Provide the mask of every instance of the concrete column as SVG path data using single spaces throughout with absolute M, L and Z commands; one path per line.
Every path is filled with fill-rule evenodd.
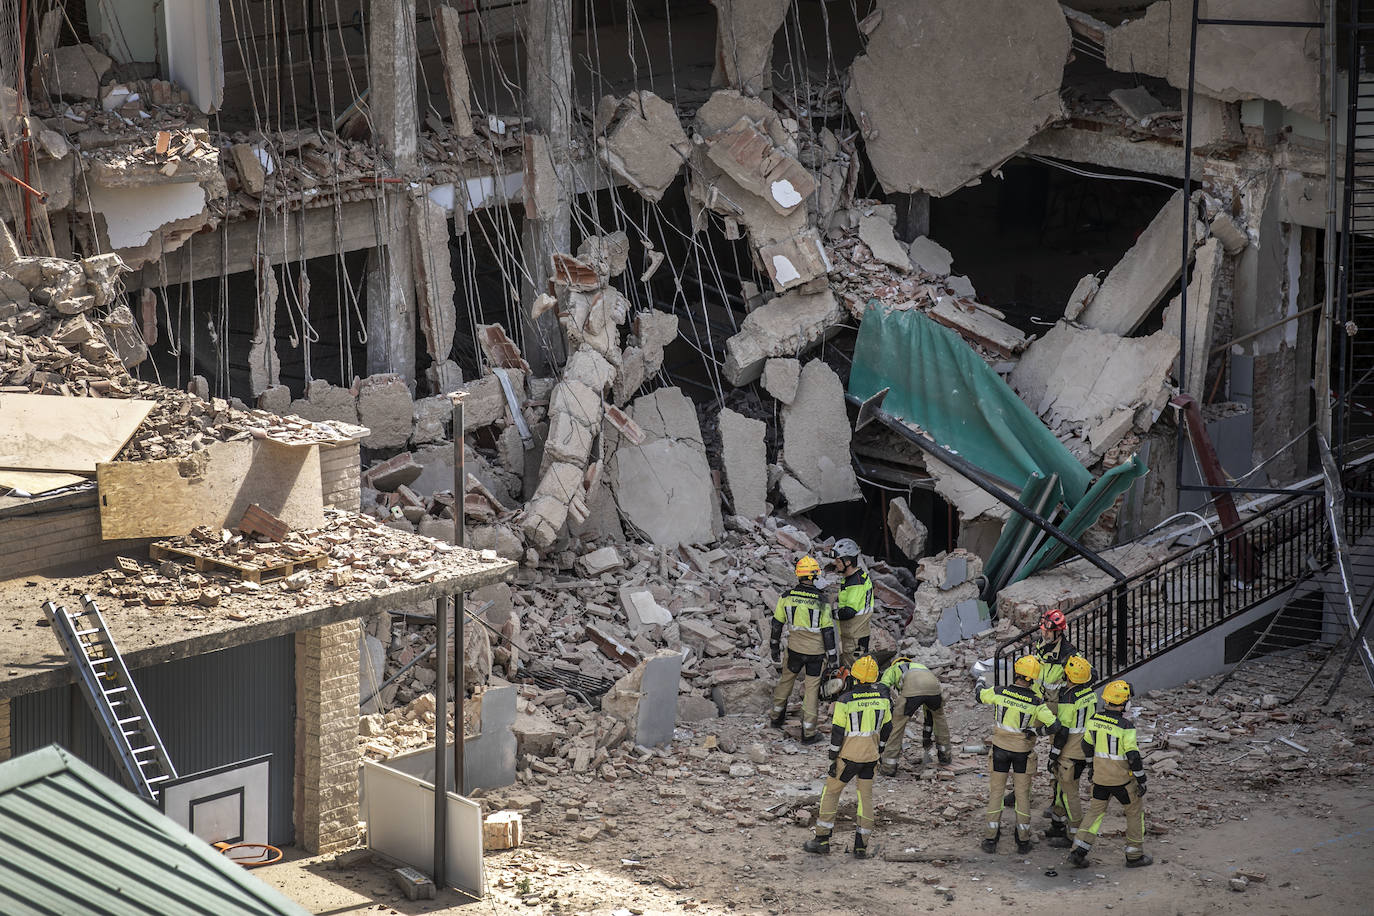
M 414 275 L 409 226 L 409 201 L 404 191 L 388 190 L 384 194 L 379 247 L 369 252 L 366 287 L 367 315 L 367 366 L 369 374 L 394 372 L 413 387 L 415 375 L 415 343 L 416 325 Z M 415 0 L 371 0 L 369 15 L 369 110 L 374 139 L 390 158 L 395 176 L 407 175 L 416 166 L 418 146 L 418 112 L 416 94 Z
M 11 703 L 10 698 L 0 698 L 0 762 L 10 759 L 12 755 L 11 722 Z
M 359 717 L 359 656 L 360 622 L 356 619 L 297 632 L 295 639 L 296 717 L 295 734 L 294 824 L 296 844 L 314 854 L 325 854 L 353 847 L 357 839 L 359 754 L 357 748 Z
M 895 231 L 896 237 L 900 240 L 908 243 L 921 236 L 928 236 L 930 231 L 930 222 L 931 202 L 929 194 L 924 192 L 888 194 L 889 199 L 895 204 L 897 216 Z
M 537 296 L 547 290 L 552 268 L 551 257 L 554 252 L 571 250 L 572 167 L 568 158 L 572 111 L 571 86 L 572 64 L 570 45 L 571 0 L 530 0 L 527 7 L 526 40 L 526 111 L 533 119 L 536 132 L 546 137 L 547 143 L 541 145 L 552 159 L 552 174 L 558 196 L 551 213 L 532 220 L 527 210 L 522 239 L 525 268 L 531 280 L 522 281 L 522 296 L 525 319 L 523 353 L 536 375 L 547 375 L 562 361 L 565 349 L 561 329 L 552 310 L 535 319 L 529 312 Z M 547 173 L 549 169 L 526 167 L 526 174 Z

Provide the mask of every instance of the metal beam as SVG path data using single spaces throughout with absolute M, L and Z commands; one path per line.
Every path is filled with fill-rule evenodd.
M 885 388 L 866 400 L 860 401 L 855 395 L 846 395 L 847 400 L 859 407 L 855 430 L 876 420 L 921 448 L 924 453 L 949 466 L 1020 515 L 1039 529 L 1120 582 L 1126 579 L 1126 575 L 1096 553 L 1039 515 L 995 483 L 987 474 L 967 460 L 911 428 L 900 419 L 881 409 L 881 405 L 890 389 Z

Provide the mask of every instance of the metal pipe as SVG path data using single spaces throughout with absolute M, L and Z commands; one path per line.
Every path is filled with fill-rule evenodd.
M 1336 65 L 1337 49 L 1336 0 L 1327 0 L 1322 69 L 1325 137 L 1327 145 L 1327 206 L 1324 241 L 1324 288 L 1322 316 L 1318 325 L 1314 379 L 1315 406 L 1319 432 L 1340 447 L 1342 442 L 1333 438 L 1330 393 L 1331 329 L 1336 281 L 1337 239 L 1337 195 L 1336 191 L 1338 82 Z
M 1224 352 L 1231 347 L 1261 335 L 1314 312 L 1321 311 L 1325 308 L 1324 304 L 1319 304 L 1307 308 L 1282 318 L 1263 327 L 1246 333 L 1237 337 L 1226 343 L 1213 348 L 1208 356 L 1215 356 Z
M 455 736 L 453 754 L 455 789 L 459 795 L 466 795 L 465 752 L 465 593 L 460 591 L 454 594 L 455 622 Z M 454 402 L 452 429 L 455 446 L 455 492 L 458 496 L 455 505 L 455 545 L 461 548 L 465 546 L 465 424 L 462 400 Z
M 1195 21 L 1200 25 L 1250 27 L 1310 28 L 1322 28 L 1324 23 L 1319 21 L 1283 20 L 1226 19 L 1221 18 L 1202 18 Z
M 859 413 L 855 427 L 856 431 L 875 419 L 910 441 L 928 454 L 957 471 L 1041 530 L 1118 581 L 1124 581 L 1126 576 L 1107 561 L 1056 526 L 1042 518 L 997 484 L 977 466 L 907 426 L 899 419 L 883 410 L 880 405 L 890 389 L 885 388 L 867 400 L 861 401 L 853 395 L 845 395 L 848 401 L 859 406 Z
M 438 640 L 437 673 L 435 695 L 436 728 L 434 774 L 433 849 L 432 874 L 435 885 L 441 888 L 446 886 L 447 790 L 447 764 L 446 753 L 448 694 L 448 658 L 446 637 L 448 629 L 448 604 L 446 596 L 435 598 L 435 613 L 438 629 Z
M 1179 326 L 1180 354 L 1187 354 L 1188 268 L 1192 246 L 1190 237 L 1192 226 L 1191 198 L 1192 188 L 1192 150 L 1197 46 L 1200 6 L 1200 0 L 1193 0 L 1191 20 L 1188 71 L 1184 128 L 1183 223 L 1182 227 Z M 1175 484 L 1183 485 L 1185 424 L 1176 423 Z M 1186 393 L 1186 359 L 1181 356 L 1178 362 L 1178 388 L 1181 393 Z

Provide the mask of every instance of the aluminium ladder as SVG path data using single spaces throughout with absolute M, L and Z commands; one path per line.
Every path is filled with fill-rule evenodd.
M 157 801 L 160 783 L 176 778 L 176 772 L 110 634 L 105 622 L 92 597 L 86 594 L 82 599 L 82 610 L 74 614 L 48 600 L 43 607 L 85 698 L 102 729 L 105 739 L 131 787 L 147 800 Z

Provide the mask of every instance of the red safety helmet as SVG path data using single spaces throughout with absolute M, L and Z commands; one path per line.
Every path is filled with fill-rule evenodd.
M 1054 632 L 1064 632 L 1067 628 L 1067 621 L 1065 616 L 1061 610 L 1057 609 L 1050 609 L 1044 613 L 1040 622 L 1041 627 Z

